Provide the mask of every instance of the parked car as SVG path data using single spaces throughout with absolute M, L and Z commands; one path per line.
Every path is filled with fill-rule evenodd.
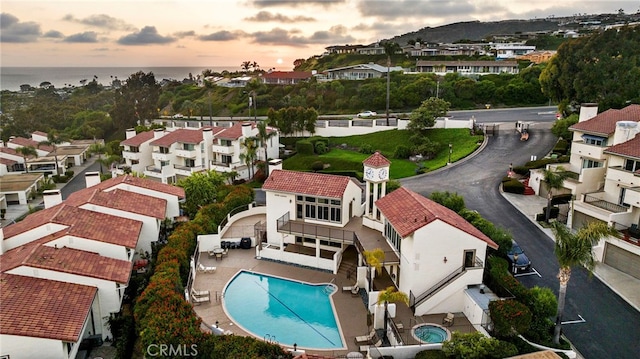
M 183 115 L 179 113 L 175 114 L 174 113 L 173 118 L 183 118 Z
M 359 118 L 361 117 L 365 117 L 376 116 L 377 114 L 377 113 L 372 111 L 364 111 L 357 114 L 358 119 Z
M 531 262 L 519 245 L 514 241 L 513 241 L 511 249 L 507 252 L 507 259 L 509 263 L 510 269 L 514 274 L 522 272 L 526 272 L 530 271 L 531 267 Z

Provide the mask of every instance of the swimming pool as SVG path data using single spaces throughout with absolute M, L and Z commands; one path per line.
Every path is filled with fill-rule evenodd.
M 226 286 L 223 297 L 223 306 L 226 313 L 236 324 L 257 337 L 272 340 L 284 345 L 292 346 L 295 342 L 299 348 L 329 349 L 344 348 L 342 336 L 339 328 L 330 296 L 336 290 L 336 286 L 325 284 L 310 284 L 241 270 Z

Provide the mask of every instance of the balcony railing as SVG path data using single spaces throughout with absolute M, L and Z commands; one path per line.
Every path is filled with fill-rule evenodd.
M 355 239 L 355 233 L 351 231 L 319 224 L 313 224 L 302 221 L 290 220 L 288 212 L 277 220 L 277 227 L 279 232 L 305 237 L 325 239 L 335 241 L 339 241 L 345 244 L 353 244 Z
M 599 198 L 588 194 L 584 194 L 583 201 L 584 202 L 599 208 L 606 210 L 610 212 L 617 213 L 627 212 L 628 208 L 624 206 L 609 202 Z
M 154 166 L 155 165 L 150 165 L 145 168 L 146 171 L 157 173 L 161 173 L 161 169 Z
M 202 166 L 188 166 L 174 165 L 174 169 L 191 173 L 203 171 L 205 168 Z

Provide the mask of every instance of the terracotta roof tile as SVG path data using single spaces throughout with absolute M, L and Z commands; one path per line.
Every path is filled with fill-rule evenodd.
M 120 189 L 116 189 L 111 191 L 105 191 L 94 186 L 73 193 L 66 199 L 64 203 L 71 206 L 79 207 L 87 203 L 120 210 L 160 219 L 164 219 L 166 213 L 167 201 L 163 199 Z
M 123 246 L 129 248 L 136 248 L 143 222 L 78 208 L 61 203 L 62 204 L 31 214 L 21 221 L 4 228 L 5 240 L 14 236 L 44 225 L 48 223 L 53 223 L 68 226 L 63 232 L 69 235 Z
M 215 135 L 216 138 L 236 140 L 240 138 L 242 135 L 242 131 L 243 123 L 236 123 L 231 127 L 227 128 L 220 132 Z M 252 129 L 255 128 L 255 123 L 251 122 L 250 122 L 252 125 Z M 247 123 L 249 122 L 244 122 Z
M 363 164 L 374 168 L 386 167 L 390 165 L 391 163 L 388 159 L 378 152 L 376 151 L 375 153 L 363 161 Z
M 17 161 L 4 158 L 0 158 L 0 164 L 3 164 L 9 166 L 13 165 L 17 163 Z
M 48 269 L 59 272 L 63 272 L 92 277 L 120 283 L 128 283 L 131 272 L 132 262 L 102 256 L 96 253 L 64 247 L 60 249 L 45 245 L 41 245 L 36 247 L 32 254 L 27 258 L 23 264 L 37 268 Z
M 631 157 L 640 159 L 640 134 L 636 134 L 634 138 L 625 142 L 612 146 L 605 150 L 604 153 L 608 153 L 620 155 L 627 157 Z
M 185 193 L 183 188 L 174 185 L 164 184 L 160 182 L 128 175 L 123 175 L 106 180 L 92 187 L 99 189 L 108 190 L 115 188 L 121 184 L 125 184 L 167 194 L 173 195 L 181 199 L 185 198 Z M 127 189 L 119 187 L 124 190 Z
M 44 151 L 51 152 L 54 150 L 53 146 L 45 145 L 33 140 L 21 137 L 16 137 L 11 139 L 7 142 L 15 144 L 22 147 L 26 147 L 31 146 L 37 149 L 43 150 Z
M 7 147 L 0 147 L 0 152 L 3 153 L 4 153 L 17 156 L 21 156 L 23 155 L 19 154 L 18 153 L 15 149 Z
M 332 198 L 342 198 L 347 186 L 352 180 L 350 177 L 324 174 L 308 172 L 302 172 L 283 170 L 274 170 L 265 182 L 262 188 L 266 190 L 301 194 Z
M 616 123 L 620 121 L 631 121 L 640 122 L 640 105 L 634 104 L 626 107 L 620 110 L 612 109 L 607 110 L 588 120 L 587 121 L 579 122 L 570 127 L 569 129 L 575 131 L 587 132 L 609 136 L 615 133 Z
M 179 143 L 198 144 L 203 141 L 203 135 L 201 129 L 194 130 L 190 129 L 178 129 L 178 130 L 165 134 L 164 136 L 155 140 L 150 143 L 153 146 L 157 146 L 168 147 L 175 143 Z
M 120 142 L 121 147 L 122 146 L 131 146 L 138 147 L 144 143 L 154 138 L 154 131 L 146 131 L 144 132 L 138 133 L 137 135 L 130 138 Z
M 497 249 L 498 245 L 455 212 L 439 204 L 403 187 L 399 188 L 376 201 L 376 206 L 392 225 L 401 237 L 405 237 L 435 220 L 440 220 L 485 242 L 492 248 Z
M 43 279 L 2 273 L 0 277 L 0 302 L 2 306 L 0 310 L 0 333 L 8 335 L 47 338 L 70 342 L 79 342 L 83 326 L 89 314 L 93 302 L 97 293 L 97 288 L 89 286 Z

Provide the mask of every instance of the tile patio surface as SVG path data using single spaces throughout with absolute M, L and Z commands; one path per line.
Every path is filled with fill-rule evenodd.
M 235 335 L 252 336 L 240 328 L 225 314 L 222 304 L 222 293 L 225 285 L 241 270 L 249 270 L 281 277 L 313 283 L 328 283 L 333 280 L 339 290 L 331 296 L 336 310 L 339 322 L 347 349 L 337 350 L 306 350 L 310 353 L 333 357 L 359 350 L 359 346 L 355 344 L 355 337 L 368 334 L 371 327 L 367 326 L 367 311 L 361 297 L 353 297 L 350 292 L 342 292 L 341 287 L 353 285 L 353 279 L 347 279 L 346 271 L 340 271 L 336 276 L 329 272 L 304 268 L 255 258 L 256 248 L 249 249 L 231 249 L 226 257 L 222 259 L 210 258 L 207 253 L 201 253 L 198 261 L 206 266 L 214 266 L 218 269 L 213 273 L 207 273 L 197 272 L 193 287 L 198 290 L 209 290 L 211 295 L 211 301 L 194 305 L 195 312 L 209 328 L 217 322 L 221 329 L 232 331 Z M 418 344 L 411 335 L 411 328 L 417 323 L 432 323 L 441 324 L 445 314 L 436 314 L 419 317 L 415 317 L 406 305 L 398 305 L 396 321 L 402 322 L 405 329 L 401 334 L 402 340 L 407 344 Z M 453 331 L 469 332 L 475 331 L 467 319 L 460 313 L 456 313 L 454 325 L 447 328 Z M 234 226 L 247 228 L 243 231 L 248 231 L 248 227 L 259 221 L 261 216 L 254 216 L 235 222 Z M 223 239 L 230 237 L 225 235 Z

